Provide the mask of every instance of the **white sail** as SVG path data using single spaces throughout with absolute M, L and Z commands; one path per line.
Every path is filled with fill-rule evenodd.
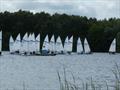
M 78 38 L 77 45 L 77 53 L 82 53 L 83 51 L 82 43 L 80 38 Z
M 10 36 L 9 43 L 9 48 L 10 52 L 14 51 L 14 41 L 12 36 Z
M 60 36 L 59 36 L 56 41 L 56 51 L 59 52 L 63 51 L 63 47 L 62 42 Z
M 10 36 L 9 43 L 9 48 L 10 52 L 14 52 L 15 51 L 14 48 L 14 41 L 12 36 Z
M 42 50 L 48 50 L 46 51 L 50 50 L 50 45 L 48 35 L 47 35 L 44 40 L 42 48 Z
M 67 52 L 69 51 L 68 42 L 68 36 L 67 36 L 64 43 L 64 51 Z
M 116 39 L 114 39 L 111 44 L 109 50 L 109 52 L 116 52 Z
M 40 50 L 40 35 L 39 33 L 35 40 L 35 48 L 36 50 L 35 51 L 39 52 Z
M 87 39 L 85 37 L 84 44 L 85 53 L 90 53 L 91 52 Z
M 68 49 L 69 47 L 68 51 L 71 52 L 72 52 L 73 40 L 73 35 L 68 41 Z
M 19 33 L 16 39 L 18 40 L 16 41 L 21 41 L 21 38 Z
M 2 31 L 0 31 L 0 53 L 2 50 Z
M 50 49 L 49 47 L 50 51 L 51 51 L 55 52 L 56 50 L 55 43 L 55 39 L 54 35 L 53 35 L 50 41 Z
M 36 49 L 35 44 L 35 35 L 34 34 L 30 34 L 28 38 L 28 51 L 31 52 L 35 51 L 35 47 Z
M 29 46 L 28 39 L 28 33 L 26 33 L 23 38 L 22 41 L 22 51 L 24 52 L 28 52 L 28 46 L 29 48 L 28 44 Z
M 14 50 L 16 51 L 20 51 L 21 47 L 21 38 L 19 33 L 15 41 L 14 46 Z
M 28 40 L 32 42 L 35 41 L 35 35 L 34 34 L 30 34 L 28 38 Z

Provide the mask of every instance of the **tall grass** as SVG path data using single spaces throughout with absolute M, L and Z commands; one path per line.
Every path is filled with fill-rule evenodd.
M 68 77 L 65 67 L 63 70 L 63 76 L 61 75 L 59 71 L 57 71 L 59 82 L 60 86 L 60 90 L 120 90 L 120 66 L 119 68 L 118 64 L 115 63 L 115 67 L 112 71 L 112 72 L 114 76 L 114 84 L 112 88 L 110 85 L 109 86 L 106 80 L 105 83 L 102 85 L 96 83 L 98 82 L 94 82 L 93 78 L 91 78 L 90 82 L 82 82 L 81 86 L 80 84 L 79 86 L 77 82 L 76 84 L 75 76 L 74 76 L 72 72 L 71 74 L 72 78 L 72 82 L 71 82 L 67 79 L 67 75 Z
M 115 63 L 115 67 L 112 71 L 114 75 L 115 79 L 115 85 L 114 86 L 115 90 L 120 90 L 120 68 L 117 63 Z

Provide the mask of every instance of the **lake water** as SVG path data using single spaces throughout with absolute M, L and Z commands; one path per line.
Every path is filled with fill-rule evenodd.
M 27 56 L 11 55 L 7 52 L 4 52 L 2 56 L 0 56 L 0 90 L 25 90 L 22 88 L 26 88 L 26 90 L 59 90 L 59 82 L 57 72 L 58 70 L 62 78 L 63 76 L 64 69 L 65 67 L 67 78 L 70 82 L 74 81 L 72 79 L 72 74 L 73 74 L 77 83 L 78 84 L 80 84 L 82 82 L 88 82 L 92 79 L 91 78 L 96 82 L 100 84 L 102 84 L 106 82 L 111 86 L 114 84 L 114 76 L 112 72 L 115 66 L 115 62 L 116 63 L 120 66 L 120 54 L 111 55 L 107 53 L 95 53 L 88 55 L 66 55 L 46 56 Z M 105 88 L 102 89 L 106 90 Z

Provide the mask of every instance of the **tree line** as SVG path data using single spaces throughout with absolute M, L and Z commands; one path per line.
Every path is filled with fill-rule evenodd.
M 83 44 L 83 42 L 86 36 L 91 49 L 94 52 L 107 52 L 113 39 L 119 35 L 118 33 L 120 32 L 120 18 L 112 18 L 108 19 L 98 20 L 95 18 L 88 18 L 85 16 L 70 15 L 64 14 L 60 14 L 56 13 L 52 15 L 48 13 L 43 12 L 37 13 L 34 14 L 34 13 L 27 11 L 20 10 L 16 12 L 10 12 L 6 11 L 4 12 L 0 12 L 0 30 L 4 31 L 3 32 L 3 38 L 2 49 L 5 50 L 9 50 L 9 38 L 11 34 L 15 40 L 17 36 L 20 33 L 22 37 L 20 38 L 22 39 L 25 33 L 28 32 L 29 34 L 34 32 L 36 37 L 40 32 L 41 36 L 41 43 L 40 48 L 42 48 L 42 43 L 46 35 L 49 34 L 49 40 L 54 33 L 56 39 L 59 35 L 62 39 L 62 43 L 64 44 L 64 41 L 67 35 L 69 38 L 73 35 L 74 36 L 73 47 L 73 51 L 76 51 L 76 45 L 78 37 L 80 37 Z

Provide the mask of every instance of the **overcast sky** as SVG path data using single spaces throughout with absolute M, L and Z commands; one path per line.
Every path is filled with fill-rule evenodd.
M 0 0 L 0 12 L 3 12 L 7 10 L 8 11 L 12 12 L 16 11 L 20 9 L 25 10 L 31 10 L 29 11 L 36 13 L 34 12 L 39 12 L 44 11 L 49 13 L 52 14 L 57 13 L 55 12 L 62 14 L 62 13 L 77 15 L 91 17 L 96 17 L 98 19 L 102 19 L 106 18 L 115 17 L 120 18 L 120 0 Z

